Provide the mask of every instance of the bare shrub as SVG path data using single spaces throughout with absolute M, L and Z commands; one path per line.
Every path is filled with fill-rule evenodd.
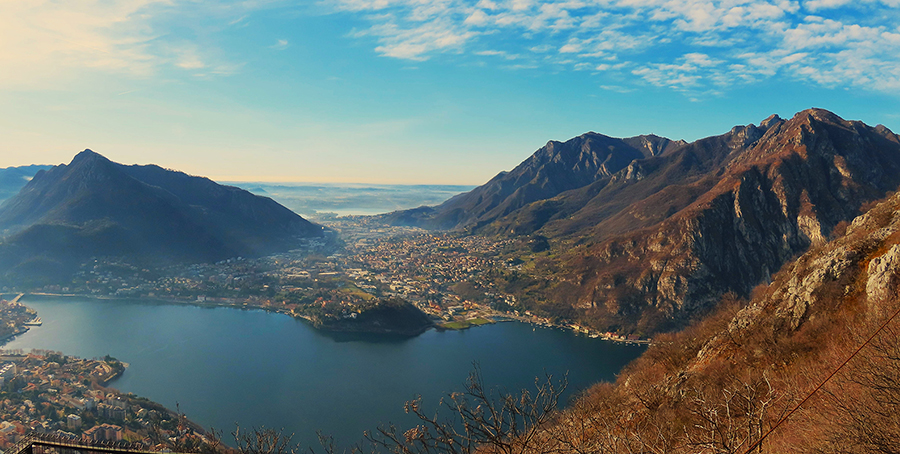
M 393 425 L 379 427 L 375 433 L 366 433 L 366 438 L 376 445 L 398 454 L 431 453 L 435 452 L 457 454 L 480 452 L 509 454 L 520 453 L 551 453 L 553 442 L 543 430 L 553 419 L 557 411 L 560 397 L 567 387 L 566 378 L 556 383 L 549 374 L 544 381 L 536 380 L 534 391 L 523 390 L 517 395 L 486 390 L 480 370 L 477 365 L 467 381 L 466 391 L 451 394 L 440 402 L 439 408 L 434 416 L 429 416 L 421 407 L 421 397 L 406 403 L 405 410 L 419 418 L 419 425 L 402 432 Z

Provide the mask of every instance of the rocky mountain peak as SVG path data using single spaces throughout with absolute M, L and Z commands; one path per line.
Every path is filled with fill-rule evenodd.
M 760 128 L 768 130 L 772 125 L 781 123 L 784 121 L 778 114 L 773 114 L 761 122 L 760 123 Z
M 686 144 L 684 140 L 673 141 L 665 137 L 661 137 L 653 134 L 643 135 L 622 139 L 627 144 L 644 152 L 646 156 L 658 156 Z
M 114 163 L 104 156 L 89 149 L 85 149 L 84 151 L 78 153 L 71 161 L 67 167 L 71 169 L 80 168 L 102 168 L 108 170 L 112 170 L 116 167 Z
M 647 333 L 679 327 L 715 304 L 725 291 L 746 296 L 754 286 L 769 279 L 784 263 L 812 246 L 824 243 L 837 225 L 856 216 L 862 206 L 900 187 L 900 139 L 884 127 L 870 127 L 859 121 L 847 121 L 824 109 L 807 109 L 786 120 L 774 114 L 756 125 L 736 126 L 726 133 L 685 144 L 650 135 L 617 139 L 590 132 L 565 142 L 551 142 L 510 172 L 426 212 L 417 213 L 423 219 L 449 220 L 440 225 L 451 227 L 463 226 L 473 232 L 517 236 L 534 234 L 550 238 L 554 258 L 537 271 L 533 291 L 532 310 L 550 313 L 564 306 L 597 329 Z M 563 276 L 559 280 L 543 281 L 543 276 Z
M 106 158 L 100 154 L 95 152 L 90 149 L 86 149 L 76 154 L 72 161 L 74 163 L 89 160 L 99 159 L 106 160 Z

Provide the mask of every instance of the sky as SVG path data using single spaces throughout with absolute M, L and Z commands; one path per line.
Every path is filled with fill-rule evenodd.
M 829 109 L 842 117 L 900 130 L 900 0 L 374 0 L 242 1 L 156 0 L 0 0 L 0 167 L 65 163 L 86 147 L 119 162 L 158 165 L 224 181 L 479 184 L 522 161 L 549 140 L 564 140 L 591 131 L 617 137 L 651 134 L 690 141 L 727 132 L 732 126 L 757 123 L 774 113 L 786 118 L 810 106 Z

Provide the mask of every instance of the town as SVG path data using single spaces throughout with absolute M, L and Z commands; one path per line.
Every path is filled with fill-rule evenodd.
M 0 353 L 0 449 L 6 449 L 30 433 L 54 435 L 60 437 L 96 442 L 119 442 L 156 450 L 192 451 L 208 443 L 204 431 L 181 415 L 146 399 L 105 387 L 109 381 L 119 376 L 125 370 L 126 364 L 108 356 L 102 359 L 83 359 L 66 356 L 59 352 L 35 350 L 29 353 L 7 350 Z
M 35 325 L 39 325 L 41 321 L 36 312 L 19 302 L 20 294 L 11 301 L 0 299 L 0 342 L 1 342 L 27 331 L 29 326 Z
M 631 333 L 598 332 L 572 322 L 563 314 L 554 313 L 536 302 L 523 299 L 507 289 L 516 285 L 515 281 L 532 279 L 528 265 L 510 254 L 522 240 L 506 239 L 498 240 L 483 236 L 428 232 L 417 228 L 385 226 L 367 217 L 346 216 L 326 220 L 329 236 L 305 240 L 300 249 L 256 259 L 236 258 L 212 264 L 180 265 L 160 268 L 142 267 L 113 258 L 97 258 L 85 264 L 68 285 L 53 284 L 32 288 L 6 288 L 2 290 L 37 293 L 83 295 L 108 298 L 147 298 L 200 305 L 260 308 L 310 320 L 329 319 L 354 319 L 381 301 L 401 299 L 410 303 L 432 318 L 438 329 L 463 329 L 484 324 L 513 320 L 568 329 L 596 338 L 633 343 L 649 343 Z

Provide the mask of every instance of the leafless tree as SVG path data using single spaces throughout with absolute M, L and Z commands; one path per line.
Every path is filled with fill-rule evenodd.
M 401 432 L 393 425 L 379 427 L 375 433 L 366 433 L 366 438 L 376 445 L 398 454 L 428 454 L 432 453 L 467 454 L 476 452 L 505 454 L 554 452 L 554 444 L 544 431 L 545 425 L 551 422 L 557 411 L 559 400 L 567 385 L 566 379 L 555 382 L 551 376 L 546 376 L 544 381 L 536 380 L 534 392 L 524 389 L 518 394 L 503 393 L 486 389 L 480 369 L 477 365 L 470 375 L 464 392 L 453 393 L 442 399 L 434 416 L 429 416 L 421 407 L 421 397 L 406 403 L 405 410 L 418 418 L 419 423 L 411 429 Z
M 285 435 L 283 431 L 270 428 L 262 427 L 254 428 L 248 431 L 242 431 L 238 425 L 233 433 L 237 449 L 242 454 L 298 454 L 300 451 L 299 446 L 292 444 L 293 434 Z
M 693 420 L 693 426 L 687 428 L 687 442 L 694 452 L 722 454 L 744 454 L 785 414 L 788 408 L 784 394 L 776 389 L 766 371 L 759 373 L 749 372 L 743 377 L 734 377 L 725 387 L 699 387 L 689 392 L 689 410 Z M 761 444 L 755 448 L 754 452 L 764 452 Z
M 661 436 L 667 427 L 671 426 L 670 421 L 663 421 L 659 413 L 643 411 L 637 400 L 619 392 L 610 384 L 603 384 L 596 387 L 581 397 L 572 401 L 569 407 L 558 415 L 552 424 L 545 429 L 561 452 L 579 454 L 611 454 L 656 453 L 670 452 L 666 448 L 669 436 Z

